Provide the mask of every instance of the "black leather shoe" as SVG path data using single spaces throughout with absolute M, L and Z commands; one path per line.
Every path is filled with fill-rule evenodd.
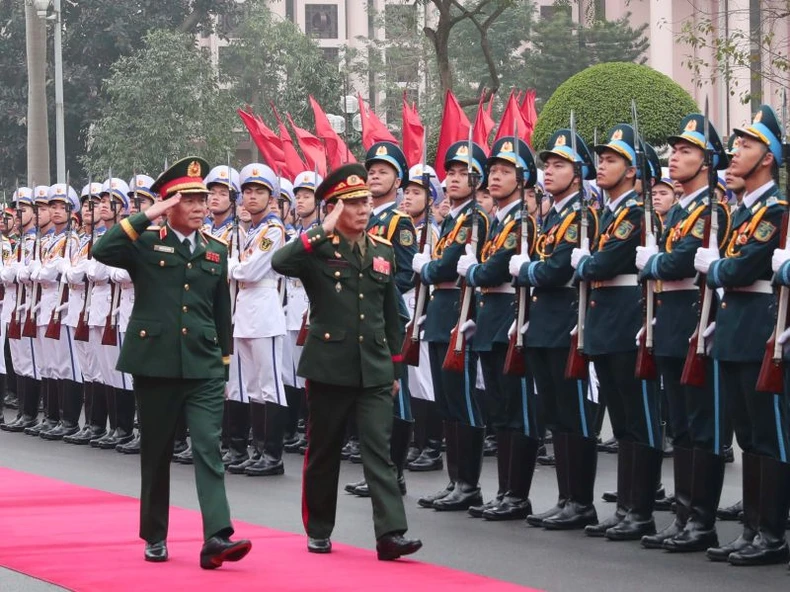
M 563 507 L 560 512 L 548 517 L 544 518 L 541 525 L 548 530 L 572 530 L 585 528 L 596 524 L 598 520 L 596 509 L 592 504 L 582 504 L 570 499 Z M 526 520 L 531 524 L 536 525 L 529 521 L 529 515 Z
M 617 453 L 619 447 L 618 442 L 614 437 L 597 445 L 598 451 L 608 453 Z
M 248 554 L 251 549 L 251 542 L 247 540 L 231 541 L 228 537 L 214 536 L 204 543 L 200 553 L 200 566 L 204 569 L 215 569 L 221 566 L 225 561 L 232 562 L 239 561 Z
M 656 511 L 673 511 L 676 501 L 674 495 L 668 495 L 661 498 L 656 497 L 654 509 Z
M 180 464 L 188 465 L 192 465 L 194 461 L 191 447 L 189 447 L 179 454 L 173 456 L 173 462 Z
M 557 504 L 547 511 L 536 514 L 531 514 L 527 516 L 526 521 L 530 526 L 542 527 L 544 520 L 560 513 L 568 501 L 565 499 L 559 499 Z
M 751 538 L 745 538 L 740 535 L 737 539 L 728 544 L 721 547 L 712 547 L 706 550 L 706 555 L 711 561 L 718 562 L 723 562 L 728 561 L 730 554 L 740 551 L 750 546 L 753 539 Z
M 469 507 L 467 511 L 470 516 L 477 518 L 482 518 L 485 511 L 492 509 L 496 507 L 501 503 L 504 498 L 504 494 L 498 494 L 495 498 L 483 504 Z
M 620 508 L 618 507 L 615 513 L 609 518 L 599 523 L 586 526 L 584 530 L 587 536 L 596 537 L 602 537 L 606 535 L 607 530 L 615 526 L 624 520 L 625 516 L 625 512 Z
M 422 546 L 422 542 L 417 539 L 409 539 L 399 534 L 386 534 L 379 538 L 376 545 L 378 560 L 392 560 L 397 559 L 402 556 L 412 554 L 418 551 Z
M 326 554 L 331 553 L 332 548 L 332 544 L 330 538 L 318 538 L 308 537 L 307 550 L 311 553 L 322 554 Z
M 501 504 L 493 508 L 488 509 L 483 512 L 482 516 L 485 520 L 494 521 L 523 520 L 532 513 L 531 501 L 527 498 L 516 498 L 506 495 Z
M 430 495 L 424 496 L 419 498 L 417 503 L 420 507 L 427 508 L 433 508 L 433 504 L 434 502 L 447 496 L 454 490 L 455 483 L 451 481 L 444 489 L 440 491 Z
M 348 493 L 354 494 L 356 489 L 366 484 L 365 478 L 361 480 L 356 482 L 349 483 L 344 486 L 344 490 Z
M 457 483 L 453 490 L 446 496 L 434 501 L 431 507 L 438 511 L 461 511 L 468 510 L 468 507 L 482 505 L 483 501 L 480 487 L 473 486 Z
M 426 447 L 419 455 L 416 459 L 407 463 L 406 468 L 411 471 L 418 472 L 438 471 L 443 469 L 443 460 L 441 450 L 434 450 Z
M 672 521 L 667 527 L 653 535 L 646 535 L 641 538 L 641 544 L 644 548 L 651 549 L 663 549 L 666 542 L 683 532 L 684 526 L 678 519 Z
M 168 552 L 166 544 L 166 541 L 159 541 L 154 543 L 146 543 L 145 547 L 144 556 L 145 561 L 150 562 L 164 562 L 168 560 Z
M 420 448 L 417 447 L 415 443 L 411 443 L 409 447 L 407 452 L 406 461 L 407 465 L 415 460 L 420 456 L 421 452 Z
M 45 440 L 54 441 L 62 440 L 64 437 L 74 435 L 80 431 L 79 425 L 72 425 L 68 426 L 60 422 L 54 429 L 40 433 L 40 437 Z
M 299 453 L 301 447 L 305 446 L 307 444 L 307 440 L 303 436 L 299 436 L 295 441 L 291 442 L 284 442 L 284 451 L 288 453 Z
M 784 539 L 776 541 L 769 541 L 764 539 L 758 534 L 751 544 L 738 551 L 732 553 L 728 556 L 728 560 L 731 565 L 742 566 L 771 565 L 781 563 L 786 563 L 790 557 L 790 550 L 787 543 Z
M 483 449 L 483 457 L 495 457 L 498 452 L 498 446 L 497 441 L 495 436 L 487 436 L 484 442 Z
M 724 457 L 725 463 L 734 463 L 734 453 L 732 445 L 724 447 L 722 456 Z
M 189 447 L 189 446 L 186 440 L 175 440 L 173 450 L 173 455 L 178 455 L 186 451 Z
M 544 449 L 544 453 L 538 456 L 536 460 L 537 463 L 543 466 L 556 466 L 556 461 L 555 456 L 552 454 L 545 453 L 545 447 Z
M 700 552 L 712 548 L 718 547 L 719 543 L 718 536 L 715 528 L 707 530 L 692 528 L 688 524 L 684 531 L 672 538 L 665 540 L 663 544 L 663 549 L 667 551 L 676 553 L 691 552 Z
M 124 444 L 120 444 L 116 445 L 116 451 L 123 454 L 132 455 L 140 454 L 140 436 L 138 432 L 132 440 Z
M 356 496 L 365 498 L 370 497 L 370 491 L 367 483 L 363 481 L 362 484 L 358 485 L 352 492 Z
M 70 444 L 81 445 L 88 445 L 93 440 L 100 438 L 107 432 L 94 427 L 90 425 L 86 425 L 77 433 L 71 436 L 64 437 L 63 441 Z
M 17 396 L 11 393 L 10 393 L 5 396 L 4 401 L 4 406 L 9 409 L 17 410 L 19 407 L 19 402 Z
M 717 509 L 716 515 L 720 520 L 727 521 L 735 521 L 740 519 L 743 511 L 743 505 L 742 500 L 736 501 L 736 503 L 726 507 L 721 507 Z

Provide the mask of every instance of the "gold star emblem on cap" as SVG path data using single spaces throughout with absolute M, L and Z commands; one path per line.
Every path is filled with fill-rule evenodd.
M 219 173 L 219 177 L 225 179 L 223 178 L 227 178 L 228 175 L 226 171 L 225 170 L 221 170 Z
M 694 119 L 692 119 L 687 122 L 685 129 L 685 131 L 690 132 L 696 131 L 697 129 L 697 121 Z
M 356 175 L 352 175 L 347 178 L 347 184 L 353 186 L 353 185 L 357 185 L 362 183 L 362 181 L 360 177 Z
M 559 136 L 558 136 L 555 142 L 555 147 L 560 146 L 566 146 L 566 142 L 567 142 L 565 135 L 561 135 Z
M 623 136 L 623 132 L 621 129 L 616 129 L 612 135 L 611 140 L 612 141 L 618 141 L 622 140 Z
M 468 156 L 469 152 L 468 146 L 461 146 L 457 151 L 456 155 L 459 156 Z
M 513 145 L 511 142 L 507 141 L 508 142 L 503 143 L 501 150 L 503 152 L 513 152 Z
M 188 167 L 187 172 L 188 177 L 200 177 L 201 169 L 200 164 L 196 161 L 192 161 Z
M 259 169 L 255 168 L 253 168 L 251 172 L 253 176 L 259 176 Z
M 761 122 L 762 116 L 762 111 L 758 111 L 755 115 L 754 118 L 753 123 L 757 123 Z
M 383 156 L 388 154 L 388 151 L 386 145 L 380 145 L 376 152 L 376 156 Z

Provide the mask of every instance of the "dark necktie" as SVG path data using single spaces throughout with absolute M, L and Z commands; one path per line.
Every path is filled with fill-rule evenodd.
M 184 238 L 182 242 L 188 253 L 191 255 L 192 251 L 192 246 L 191 242 L 188 238 Z

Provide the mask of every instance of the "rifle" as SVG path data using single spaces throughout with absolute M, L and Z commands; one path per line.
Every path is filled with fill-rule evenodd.
M 230 151 L 227 154 L 227 167 L 229 194 L 232 219 L 231 226 L 231 233 L 229 239 L 229 257 L 233 256 L 234 248 L 239 255 L 241 250 L 239 221 L 237 209 L 237 202 L 238 196 L 232 181 Z M 238 292 L 238 283 L 235 279 L 230 279 L 229 284 L 231 303 L 231 335 L 233 335 L 234 324 L 233 320 L 236 308 Z M 230 348 L 230 354 L 234 354 L 234 346 L 233 339 L 231 339 Z
M 90 337 L 89 325 L 88 322 L 92 296 L 93 282 L 85 278 L 85 298 L 74 333 L 74 341 L 88 342 Z M 95 238 L 96 216 L 95 206 L 93 201 L 92 184 L 92 178 L 89 173 L 88 180 L 88 203 L 91 216 L 90 237 L 87 247 L 87 259 L 89 262 L 92 258 L 92 250 Z
M 655 380 L 658 375 L 653 349 L 653 326 L 655 299 L 655 281 L 647 280 L 643 286 L 643 313 L 644 321 L 643 330 L 640 336 L 635 369 L 635 378 L 645 380 Z M 656 246 L 656 239 L 653 215 L 652 192 L 650 167 L 644 151 L 639 133 L 638 121 L 635 100 L 632 98 L 631 107 L 634 132 L 637 166 L 642 178 L 644 209 L 644 221 L 643 246 Z
M 521 329 L 527 321 L 529 313 L 528 287 L 518 285 L 515 300 L 515 311 L 514 315 L 516 324 L 514 333 L 510 336 L 503 371 L 507 375 L 522 377 L 526 375 L 526 366 L 524 348 L 524 335 Z M 518 158 L 515 158 L 517 186 L 519 190 L 521 205 L 520 239 L 516 249 L 517 254 L 529 254 L 528 235 L 528 220 L 529 214 L 525 194 L 525 186 L 524 169 L 519 163 Z M 518 124 L 514 121 L 514 131 L 513 140 L 514 150 L 518 156 Z M 518 283 L 515 277 L 513 281 L 514 286 Z
M 21 339 L 21 316 L 25 303 L 25 293 L 24 286 L 15 280 L 17 286 L 15 307 L 10 320 L 8 330 L 8 338 L 17 340 Z M 16 205 L 16 212 L 18 223 L 20 236 L 17 247 L 17 263 L 21 264 L 25 259 L 24 251 L 25 249 L 25 240 L 21 206 L 19 199 L 19 187 L 17 182 L 17 187 L 16 194 L 17 198 Z
M 765 351 L 756 386 L 756 391 L 771 393 L 782 393 L 784 389 L 784 375 L 783 344 L 778 342 L 778 338 L 786 329 L 788 325 L 788 315 L 790 295 L 790 289 L 786 286 L 780 286 L 777 301 L 777 311 L 775 328 L 765 347 Z M 788 143 L 787 126 L 787 102 L 786 89 L 783 89 L 782 123 L 785 127 L 782 142 L 783 152 L 786 174 L 786 186 L 785 196 L 790 188 L 790 143 Z M 789 243 L 790 231 L 788 221 L 788 216 L 787 212 L 783 219 L 783 224 L 780 249 L 786 249 Z
M 587 281 L 581 280 L 578 285 L 577 308 L 577 329 L 575 334 L 571 335 L 571 340 L 568 358 L 566 362 L 565 373 L 566 379 L 586 380 L 589 375 L 589 360 L 583 351 L 584 335 L 584 325 L 586 321 L 586 313 L 588 286 Z M 589 204 L 582 191 L 582 167 L 580 162 L 574 160 L 575 172 L 580 181 L 580 220 L 579 247 L 588 242 L 589 228 Z M 576 152 L 575 112 L 571 111 L 570 120 L 572 143 L 572 149 Z M 594 151 L 594 163 L 597 170 L 598 164 L 598 153 Z M 597 127 L 594 132 L 593 144 L 597 146 Z
M 119 306 L 121 287 L 115 283 L 109 280 L 111 291 L 110 304 L 110 308 L 107 315 L 101 341 L 102 345 L 111 346 L 118 346 L 117 326 L 118 308 Z M 110 188 L 109 186 L 110 205 L 113 216 L 114 223 L 117 223 L 117 205 L 112 190 L 112 169 L 108 170 Z M 135 184 L 135 201 L 139 204 L 139 198 L 136 194 L 136 182 Z
M 309 327 L 310 306 L 308 302 L 308 306 L 303 314 L 302 323 L 295 342 L 297 346 L 303 346 L 305 343 L 308 335 Z M 316 225 L 321 223 L 320 217 L 321 215 L 320 204 L 315 196 L 318 185 L 318 164 L 316 160 L 314 167 L 314 201 L 316 217 Z
M 705 274 L 697 274 L 700 287 L 700 300 L 698 322 L 697 326 L 691 338 L 681 377 L 681 384 L 701 388 L 705 386 L 706 380 L 706 374 L 705 363 L 707 355 L 703 333 L 714 316 L 713 303 L 714 291 L 707 286 Z M 716 214 L 717 201 L 715 197 L 715 189 L 717 182 L 717 175 L 714 169 L 712 150 L 708 148 L 709 137 L 708 99 L 706 96 L 704 118 L 705 164 L 708 168 L 708 192 L 710 204 L 710 216 L 705 228 L 703 244 L 708 245 L 712 242 L 718 246 L 718 218 Z
M 422 282 L 419 274 L 414 274 L 414 281 L 416 298 L 411 322 L 407 330 L 402 349 L 403 363 L 412 366 L 419 366 L 420 358 L 420 329 L 418 325 L 418 321 L 425 311 L 428 294 L 428 286 Z M 426 193 L 426 197 L 423 218 L 423 230 L 419 244 L 419 252 L 424 252 L 426 244 L 432 246 L 432 232 L 430 216 L 431 211 L 430 188 L 430 173 L 426 170 L 427 160 L 427 133 L 424 129 L 422 163 L 422 183 Z
M 31 287 L 31 297 L 32 301 L 27 308 L 25 321 L 22 330 L 22 336 L 34 338 L 37 334 L 37 310 L 40 304 L 41 290 L 41 285 L 37 282 L 32 282 Z M 32 260 L 41 260 L 41 234 L 39 220 L 39 214 L 38 205 L 34 206 L 36 234 L 32 255 Z
M 65 272 L 60 278 L 58 303 L 52 311 L 45 333 L 45 338 L 56 339 L 60 339 L 61 331 L 61 321 L 62 311 L 68 306 L 69 294 L 68 285 Z M 68 261 L 71 261 L 71 248 L 72 214 L 71 200 L 67 199 L 66 207 L 68 216 L 65 233 L 66 238 L 61 251 L 60 256 L 65 260 L 68 254 Z M 67 176 L 66 190 L 68 198 L 69 184 L 68 173 Z
M 442 366 L 444 370 L 460 373 L 464 372 L 465 364 L 466 338 L 461 328 L 469 318 L 474 288 L 468 285 L 464 277 L 458 277 L 462 292 L 460 313 L 458 321 L 451 333 L 449 346 Z M 468 139 L 468 179 L 472 201 L 471 230 L 468 244 L 472 246 L 473 252 L 477 253 L 479 237 L 478 226 L 479 209 L 475 201 L 474 193 L 477 187 L 478 177 L 472 165 L 473 147 L 473 127 L 470 127 Z

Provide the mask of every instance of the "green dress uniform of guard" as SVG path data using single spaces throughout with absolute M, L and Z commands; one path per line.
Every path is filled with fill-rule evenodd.
M 346 165 L 335 170 L 316 189 L 316 198 L 327 202 L 329 213 L 323 223 L 290 242 L 273 255 L 272 266 L 278 273 L 302 280 L 310 302 L 309 330 L 297 371 L 300 376 L 306 378 L 309 410 L 308 440 L 303 481 L 303 523 L 309 538 L 309 552 L 326 553 L 331 551 L 330 537 L 335 523 L 341 450 L 347 419 L 354 412 L 359 430 L 364 474 L 372 499 L 374 525 L 379 559 L 393 559 L 418 550 L 422 543 L 402 537 L 407 529 L 406 517 L 393 463 L 390 458 L 390 439 L 392 427 L 392 388 L 401 373 L 402 326 L 399 316 L 399 296 L 395 280 L 395 259 L 392 245 L 384 239 L 367 234 L 364 226 L 360 226 L 357 239 L 347 238 L 341 231 L 349 232 L 348 220 L 355 216 L 366 224 L 369 210 L 365 168 L 360 165 Z M 335 232 L 328 233 L 326 229 L 339 199 L 345 205 Z
M 220 450 L 220 435 L 231 338 L 230 296 L 227 287 L 227 248 L 223 242 L 197 230 L 183 236 L 170 225 L 150 226 L 149 216 L 158 204 L 147 213 L 135 214 L 112 228 L 94 245 L 93 256 L 102 263 L 127 270 L 134 284 L 135 302 L 117 365 L 119 371 L 133 374 L 141 432 L 141 502 L 140 535 L 146 542 L 146 561 L 166 561 L 169 509 L 169 478 L 174 436 L 179 415 L 184 410 L 192 441 L 198 498 L 202 515 L 205 544 L 201 553 L 201 567 L 211 569 L 226 561 L 237 561 L 249 551 L 249 541 L 230 542 L 228 538 L 233 532 L 224 482 L 224 470 Z M 202 180 L 208 171 L 207 162 L 191 156 L 176 163 L 159 177 L 152 188 L 165 200 L 180 193 L 176 207 L 182 207 L 181 200 L 205 199 L 207 190 Z

